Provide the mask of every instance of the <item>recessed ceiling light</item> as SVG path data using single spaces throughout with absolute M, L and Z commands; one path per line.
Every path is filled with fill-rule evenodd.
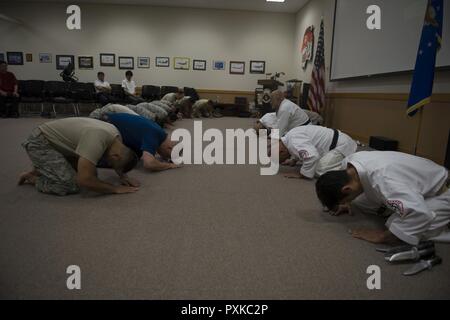
M 277 2 L 282 3 L 286 1 L 284 0 L 265 0 L 268 2 Z

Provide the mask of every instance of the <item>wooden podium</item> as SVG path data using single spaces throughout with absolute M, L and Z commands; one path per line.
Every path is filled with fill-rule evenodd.
M 258 85 L 262 85 L 263 87 L 263 89 L 269 89 L 272 91 L 277 90 L 279 86 L 283 86 L 283 83 L 280 82 L 276 80 L 268 79 L 264 79 L 262 80 L 258 80 Z

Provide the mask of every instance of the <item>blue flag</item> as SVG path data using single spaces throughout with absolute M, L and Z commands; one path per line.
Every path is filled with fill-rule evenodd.
M 437 51 L 441 48 L 443 19 L 443 0 L 428 0 L 427 10 L 426 14 L 419 47 L 408 104 L 408 108 L 407 112 L 410 117 L 414 116 L 418 110 L 430 102 L 433 88 L 435 69 Z

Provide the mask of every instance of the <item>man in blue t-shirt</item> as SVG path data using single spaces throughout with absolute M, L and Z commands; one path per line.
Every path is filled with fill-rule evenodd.
M 157 152 L 162 157 L 167 160 L 171 160 L 171 154 L 174 144 L 170 139 L 169 135 L 155 122 L 149 119 L 136 115 L 121 113 L 108 113 L 104 120 L 114 125 L 119 131 L 122 137 L 124 144 L 135 152 L 143 161 L 144 167 L 152 171 L 161 171 L 169 169 L 178 168 L 179 166 L 169 162 L 161 162 L 154 157 Z

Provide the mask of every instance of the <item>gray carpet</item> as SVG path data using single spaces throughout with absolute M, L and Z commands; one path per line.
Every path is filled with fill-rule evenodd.
M 372 244 L 353 239 L 347 233 L 348 228 L 383 224 L 374 218 L 359 214 L 354 217 L 333 218 L 323 213 L 314 193 L 314 182 L 284 179 L 281 175 L 269 177 L 259 176 L 259 166 L 186 166 L 180 169 L 154 174 L 138 169 L 131 173 L 144 183 L 139 193 L 120 196 L 97 196 L 87 193 L 66 197 L 58 197 L 41 194 L 29 186 L 19 187 L 15 185 L 18 174 L 29 167 L 29 160 L 19 145 L 33 127 L 45 120 L 35 119 L 0 119 L 1 152 L 0 185 L 0 298 L 7 299 L 413 299 L 450 298 L 450 245 L 436 245 L 444 261 L 443 265 L 412 278 L 403 277 L 404 265 L 387 265 Z M 252 123 L 252 119 L 224 118 L 204 121 L 204 128 L 246 128 Z M 82 272 L 82 291 L 66 290 L 66 268 L 70 265 L 80 265 Z M 367 267 L 374 264 L 382 268 L 382 291 L 369 291 L 366 286 Z M 182 120 L 176 126 L 192 128 L 192 120 Z M 113 174 L 107 170 L 101 172 L 101 177 L 112 181 Z

